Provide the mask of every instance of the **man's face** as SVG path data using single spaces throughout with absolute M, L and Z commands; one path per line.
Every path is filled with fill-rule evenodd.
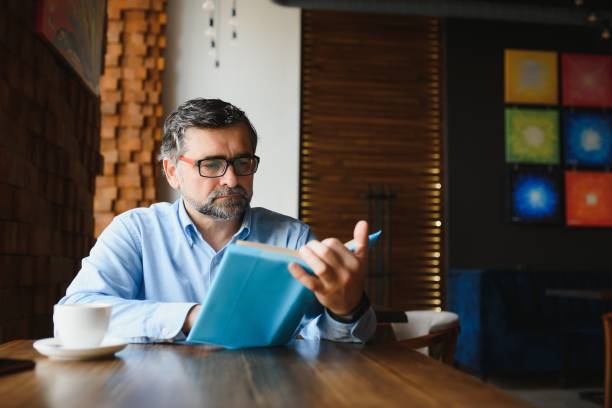
M 219 219 L 235 219 L 241 217 L 251 200 L 253 187 L 253 175 L 243 176 L 237 176 L 234 168 L 231 164 L 223 176 L 214 178 L 201 177 L 197 167 L 180 160 L 175 164 L 166 159 L 164 165 L 167 179 L 171 186 L 179 191 L 188 205 L 200 213 Z M 188 159 L 197 160 L 212 158 L 220 158 L 231 159 L 241 156 L 254 154 L 251 145 L 247 128 L 242 123 L 227 128 L 215 129 L 206 129 L 190 128 L 186 130 L 183 142 L 183 156 Z

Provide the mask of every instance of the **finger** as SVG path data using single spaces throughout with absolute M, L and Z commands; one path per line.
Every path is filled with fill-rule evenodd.
M 322 289 L 321 284 L 317 277 L 311 275 L 305 271 L 302 267 L 295 263 L 289 263 L 288 269 L 292 276 L 308 289 L 314 292 L 318 291 Z
M 362 259 L 366 258 L 368 247 L 368 224 L 365 220 L 360 220 L 356 225 L 354 229 L 354 233 L 355 249 L 354 253 L 357 258 Z
M 310 267 L 316 275 L 319 275 L 323 270 L 327 268 L 327 266 L 323 260 L 319 258 L 319 256 L 311 249 L 311 244 L 316 241 L 311 241 L 306 245 L 299 249 L 299 253 L 301 257 Z
M 335 238 L 330 238 L 322 241 L 323 244 L 326 245 L 335 251 L 335 254 L 339 260 L 339 265 L 336 265 L 336 271 L 340 272 L 344 270 L 353 271 L 359 269 L 359 261 L 352 252 L 347 249 L 347 248 L 342 242 Z
M 332 269 L 336 269 L 342 265 L 341 258 L 340 254 L 337 253 L 337 249 L 343 245 L 338 239 L 334 238 L 329 238 L 320 242 L 318 241 L 313 241 L 309 242 L 307 246 L 326 264 L 332 267 Z
M 339 266 L 341 266 L 340 260 L 334 252 L 334 250 L 318 241 L 312 241 L 300 250 L 300 254 L 320 280 L 322 280 L 325 285 L 333 285 L 338 279 L 337 273 Z

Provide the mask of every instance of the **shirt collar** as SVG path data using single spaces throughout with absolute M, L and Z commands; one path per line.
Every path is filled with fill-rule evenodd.
M 250 206 L 247 206 L 247 207 L 244 214 L 242 224 L 235 236 L 238 239 L 242 239 L 242 240 L 246 239 L 249 235 L 252 227 L 252 212 Z
M 179 221 L 190 247 L 192 247 L 196 236 L 199 235 L 197 229 L 193 223 L 186 210 L 183 198 L 182 197 L 177 201 Z M 236 234 L 234 234 L 235 239 L 239 239 L 244 240 L 249 236 L 252 225 L 252 212 L 250 206 L 248 206 L 245 211 L 242 223 Z
M 194 242 L 194 235 L 197 231 L 193 222 L 187 213 L 185 207 L 184 202 L 182 196 L 178 201 L 177 199 L 178 213 L 179 221 L 190 247 L 192 247 Z

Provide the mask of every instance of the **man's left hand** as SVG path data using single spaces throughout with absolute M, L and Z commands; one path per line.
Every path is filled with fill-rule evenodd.
M 298 251 L 301 256 L 314 272 L 314 276 L 308 273 L 301 267 L 293 262 L 289 266 L 289 272 L 307 288 L 313 291 L 320 303 L 334 314 L 339 316 L 348 315 L 356 309 L 364 293 L 365 268 L 367 264 L 368 246 L 368 225 L 366 221 L 359 221 L 356 225 L 354 231 L 355 251 L 351 252 L 337 238 L 329 238 L 322 241 L 310 241 Z

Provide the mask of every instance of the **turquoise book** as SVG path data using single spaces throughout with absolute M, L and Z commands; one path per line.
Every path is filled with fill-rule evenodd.
M 271 346 L 284 344 L 293 338 L 303 316 L 315 300 L 314 294 L 293 277 L 288 270 L 289 263 L 294 262 L 302 266 L 307 272 L 312 273 L 309 267 L 300 257 L 297 251 L 263 244 L 244 241 L 239 241 L 228 246 L 208 295 L 202 305 L 201 312 L 186 341 L 191 344 L 206 344 L 222 346 L 231 349 L 238 348 Z M 369 235 L 369 246 L 377 239 L 381 232 Z M 354 244 L 348 242 L 347 248 L 354 251 Z

